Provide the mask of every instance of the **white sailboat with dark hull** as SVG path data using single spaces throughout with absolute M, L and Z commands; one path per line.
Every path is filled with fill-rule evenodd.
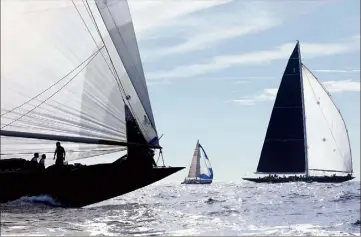
M 328 92 L 307 67 L 301 62 L 301 58 L 299 42 L 298 41 L 289 59 L 278 90 L 268 127 L 256 173 L 269 175 L 264 177 L 254 178 L 242 178 L 246 180 L 261 183 L 265 182 L 278 183 L 299 181 L 312 182 L 324 182 L 337 183 L 352 180 L 352 157 L 348 133 L 345 123 L 339 110 L 334 103 Z
M 66 207 L 81 207 L 115 197 L 140 188 L 160 180 L 184 168 L 185 167 L 154 167 L 154 149 L 161 149 L 158 137 L 132 21 L 126 0 L 42 1 L 11 0 L 1 2 L 1 146 L 0 177 L 1 183 L 0 202 L 4 203 L 24 196 L 49 195 Z M 67 152 L 66 160 L 70 163 L 84 158 L 97 157 L 100 164 L 88 165 L 76 164 L 52 165 L 46 168 L 28 162 L 34 152 L 45 153 L 51 161 L 55 150 L 55 141 L 60 141 Z M 102 162 L 105 156 L 118 159 L 109 163 Z M 14 157 L 28 157 L 27 159 Z
M 213 179 L 213 170 L 210 163 L 209 159 L 205 151 L 199 142 L 198 140 L 194 151 L 194 152 L 191 165 L 190 167 L 188 177 L 180 184 L 211 184 Z

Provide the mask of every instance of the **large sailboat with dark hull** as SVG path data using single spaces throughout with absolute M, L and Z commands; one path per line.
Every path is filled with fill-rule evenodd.
M 263 145 L 256 174 L 268 175 L 257 178 L 242 178 L 245 180 L 260 183 L 278 183 L 302 181 L 307 182 L 317 182 L 338 183 L 353 180 L 352 156 L 347 128 L 341 114 L 324 86 L 302 62 L 299 43 L 298 41 L 289 59 L 278 90 Z
M 126 0 L 45 1 L 16 0 L 1 2 L 1 145 L 0 176 L 1 183 L 0 204 L 25 196 L 48 195 L 67 207 L 80 207 L 103 201 L 138 189 L 158 181 L 184 168 L 157 166 L 154 161 L 154 154 L 157 150 L 161 151 L 156 127 L 128 4 Z M 66 152 L 66 164 L 55 166 L 52 162 L 56 141 L 60 141 Z M 51 165 L 45 168 L 29 161 L 34 152 L 46 154 Z M 97 163 L 88 165 L 75 162 L 92 157 L 96 159 Z M 110 162 L 103 162 L 110 157 L 114 160 Z

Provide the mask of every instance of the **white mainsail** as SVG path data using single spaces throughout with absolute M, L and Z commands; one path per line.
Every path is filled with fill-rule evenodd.
M 304 65 L 302 65 L 302 71 L 304 98 L 304 104 L 306 120 L 307 149 L 308 165 L 309 170 L 330 171 L 337 171 L 349 173 L 352 172 L 352 158 L 347 129 L 344 121 L 338 109 L 332 100 L 329 94 L 308 68 Z
M 60 0 L 56 1 L 28 0 L 2 0 L 1 6 L 1 130 L 102 139 L 126 142 L 126 133 L 124 104 L 128 105 L 144 137 L 148 142 L 157 144 L 157 134 L 142 66 L 129 9 L 126 0 L 108 0 L 78 1 Z M 1 136 L 1 158 L 21 157 L 25 154 L 36 152 L 54 152 L 54 141 L 7 137 Z M 67 143 L 66 148 L 74 153 L 78 158 L 123 151 L 124 147 L 100 145 Z

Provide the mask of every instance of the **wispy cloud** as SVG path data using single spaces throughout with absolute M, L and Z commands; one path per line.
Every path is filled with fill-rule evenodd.
M 209 0 L 201 0 L 193 1 L 190 5 L 190 1 L 180 1 L 158 0 L 146 1 L 128 0 L 129 8 L 132 15 L 133 22 L 135 30 L 137 34 L 137 38 L 147 37 L 147 33 L 152 30 L 157 29 L 168 26 L 173 24 L 177 24 L 179 19 L 180 18 L 186 15 L 231 2 L 233 0 L 219 0 L 215 1 Z
M 242 105 L 253 105 L 258 102 L 266 101 L 270 101 L 274 100 L 277 93 L 278 88 L 266 88 L 268 89 L 263 89 L 262 93 L 253 96 L 247 97 L 242 98 L 244 99 L 240 99 L 232 100 L 232 102 Z
M 315 69 L 311 71 L 317 72 L 332 73 L 359 73 L 360 71 L 360 69 L 355 69 L 341 70 L 325 69 Z
M 359 92 L 360 90 L 360 81 L 346 80 L 341 80 L 337 81 L 325 81 L 321 83 L 326 87 L 326 88 L 328 92 L 333 93 L 354 92 Z M 274 101 L 275 98 L 277 94 L 278 88 L 265 88 L 267 89 L 263 89 L 261 93 L 252 96 L 248 96 L 241 99 L 237 99 L 226 102 L 232 102 L 241 105 L 247 105 L 245 106 L 255 105 L 257 102 Z
M 339 81 L 327 81 L 323 82 L 323 83 L 327 90 L 331 93 L 353 92 L 359 92 L 360 90 L 360 81 L 346 80 L 341 80 Z
M 147 78 L 151 79 L 174 78 L 184 78 L 198 76 L 223 70 L 234 66 L 255 65 L 270 62 L 276 60 L 284 59 L 289 57 L 296 43 L 287 43 L 269 50 L 250 52 L 233 55 L 217 56 L 212 58 L 209 63 L 195 64 L 177 67 L 168 71 L 161 71 L 151 72 L 147 74 Z M 351 40 L 335 43 L 301 43 L 301 51 L 303 58 L 310 58 L 319 57 L 358 51 L 360 50 L 359 41 Z
M 213 47 L 220 43 L 233 38 L 256 33 L 270 29 L 299 16 L 305 14 L 315 8 L 329 3 L 325 1 L 313 1 L 305 2 L 299 1 L 292 3 L 292 9 L 290 2 L 275 2 L 269 3 L 264 1 L 260 2 L 256 1 L 213 0 L 197 0 L 191 4 L 187 1 L 154 0 L 143 3 L 143 1 L 136 1 L 132 0 L 130 5 L 134 10 L 133 18 L 136 30 L 140 39 L 153 39 L 165 37 L 171 46 L 165 46 L 156 42 L 151 48 L 142 50 L 142 57 L 144 60 L 171 55 L 198 51 Z M 216 12 L 212 10 L 217 7 L 224 9 Z
M 255 33 L 275 27 L 281 23 L 281 19 L 271 11 L 269 5 L 265 4 L 261 5 L 257 2 L 245 2 L 240 6 L 236 5 L 239 9 L 235 12 L 228 12 L 224 13 L 220 12 L 216 14 L 212 12 L 202 17 L 189 16 L 182 20 L 182 25 L 187 26 L 185 30 L 180 32 L 177 39 L 183 39 L 181 43 L 168 47 L 162 47 L 150 50 L 144 53 L 152 56 L 151 59 L 158 57 L 176 54 L 185 54 L 189 52 L 204 50 L 213 46 L 220 42 L 233 38 Z

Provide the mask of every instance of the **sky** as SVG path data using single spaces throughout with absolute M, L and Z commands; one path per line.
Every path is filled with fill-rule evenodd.
M 182 181 L 187 175 L 196 143 L 198 138 L 207 152 L 214 170 L 214 181 L 239 181 L 243 177 L 254 177 L 274 101 L 275 95 L 289 57 L 297 40 L 300 41 L 302 61 L 327 88 L 336 104 L 341 111 L 349 131 L 356 180 L 360 180 L 360 8 L 360 1 L 356 0 L 301 0 L 247 1 L 235 0 L 181 1 L 129 0 L 129 5 L 132 16 L 144 69 L 156 124 L 159 135 L 164 134 L 161 141 L 166 166 L 185 166 L 185 169 L 167 178 L 167 181 Z
M 176 0 L 128 0 L 144 70 L 156 125 L 166 165 L 186 167 L 185 169 L 163 180 L 180 182 L 187 176 L 196 143 L 198 139 L 206 151 L 213 167 L 215 181 L 240 181 L 242 177 L 254 177 L 274 102 L 275 96 L 288 59 L 298 39 L 300 43 L 302 61 L 312 71 L 328 90 L 345 119 L 350 137 L 355 178 L 360 181 L 360 25 L 360 0 Z

